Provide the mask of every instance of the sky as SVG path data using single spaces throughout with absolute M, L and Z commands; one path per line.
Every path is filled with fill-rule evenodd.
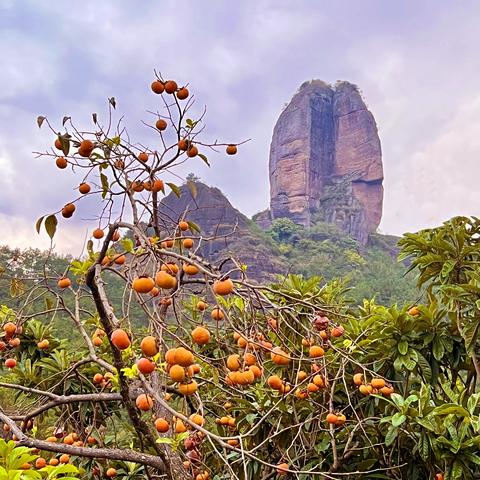
M 103 0 L 0 0 L 0 177 L 0 243 L 16 247 L 49 247 L 48 236 L 34 232 L 35 219 L 58 209 L 70 200 L 79 182 L 45 158 L 36 158 L 32 152 L 45 151 L 52 143 L 51 133 L 36 124 L 37 115 L 45 115 L 54 124 L 59 126 L 64 115 L 71 115 L 77 124 L 90 122 L 91 113 L 105 114 L 107 97 L 116 97 L 119 115 L 124 115 L 131 134 L 147 142 L 149 133 L 141 123 L 159 100 L 148 90 L 156 69 L 183 84 L 188 83 L 198 107 L 207 106 L 205 135 L 211 140 L 250 141 L 241 148 L 237 156 L 210 155 L 211 169 L 195 159 L 179 173 L 193 172 L 208 184 L 220 187 L 234 206 L 249 216 L 269 206 L 268 156 L 273 127 L 282 109 L 303 82 L 316 77 L 326 81 L 347 80 L 358 85 L 377 122 L 383 151 L 385 199 L 380 232 L 397 235 L 437 225 L 455 215 L 480 215 L 480 58 L 478 54 L 478 32 L 480 28 L 480 5 L 479 1 L 407 0 L 396 2 L 384 0 L 247 0 L 235 1 Z M 55 247 L 66 254 L 81 249 L 88 229 L 92 230 L 90 204 L 68 221 L 62 221 Z

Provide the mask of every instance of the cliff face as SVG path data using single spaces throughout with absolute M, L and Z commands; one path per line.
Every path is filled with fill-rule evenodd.
M 271 145 L 269 166 L 271 190 L 270 213 L 263 211 L 258 220 L 263 227 L 272 219 L 286 217 L 307 227 L 312 223 L 312 217 L 336 224 L 344 231 L 363 244 L 367 242 L 369 234 L 377 228 L 381 220 L 383 196 L 383 173 L 380 142 L 374 118 L 362 99 L 357 87 L 344 81 L 332 87 L 318 79 L 304 84 L 281 114 L 275 126 Z
M 200 182 L 195 182 L 195 196 L 186 184 L 180 188 L 181 194 L 179 199 L 173 192 L 164 198 L 160 205 L 159 214 L 160 224 L 171 225 L 173 220 L 176 224 L 182 216 L 198 225 L 201 229 L 201 233 L 192 235 L 202 237 L 200 251 L 203 256 L 212 262 L 225 259 L 230 255 L 242 263 L 248 265 L 247 275 L 258 280 L 272 280 L 273 274 L 286 272 L 288 267 L 275 255 L 279 252 L 272 251 L 272 247 L 257 226 L 243 214 L 234 208 L 222 192 L 217 188 L 208 186 Z M 234 264 L 230 263 L 225 268 L 232 268 Z

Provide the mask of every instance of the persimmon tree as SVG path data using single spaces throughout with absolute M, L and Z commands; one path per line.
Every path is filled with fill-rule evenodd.
M 422 330 L 444 314 L 432 308 L 385 308 L 369 302 L 354 311 L 346 300 L 347 289 L 341 280 L 322 284 L 318 277 L 307 280 L 293 274 L 272 285 L 259 285 L 249 279 L 244 265 L 234 255 L 214 264 L 201 256 L 202 246 L 211 240 L 189 218 L 189 209 L 176 218 L 160 207 L 167 189 L 180 196 L 181 190 L 175 183 L 166 181 L 184 162 L 209 161 L 210 153 L 236 154 L 239 144 L 204 141 L 204 111 L 195 119 L 193 98 L 187 88 L 159 76 L 150 87 L 159 103 L 145 126 L 152 133 L 151 147 L 133 141 L 123 123 L 115 120 L 115 99 L 111 98 L 105 124 L 94 113 L 91 128 L 81 129 L 65 116 L 59 133 L 45 117 L 38 117 L 39 126 L 47 125 L 53 134 L 52 147 L 40 156 L 63 170 L 71 171 L 79 193 L 59 210 L 39 218 L 36 230 L 44 229 L 53 240 L 58 228 L 81 208 L 85 198 L 95 197 L 98 210 L 84 256 L 71 262 L 67 270 L 60 273 L 46 263 L 42 277 L 32 276 L 26 271 L 22 284 L 24 304 L 0 311 L 2 372 L 0 417 L 5 437 L 34 451 L 37 475 L 45 478 L 58 463 L 75 464 L 82 479 L 99 477 L 188 479 L 321 478 L 406 478 L 421 478 L 446 469 L 439 449 L 418 453 L 415 440 L 429 441 L 428 420 L 419 421 L 412 413 L 413 403 L 423 401 L 422 414 L 431 415 L 432 394 L 448 373 L 438 370 L 434 382 Z M 110 283 L 119 281 L 123 287 L 120 297 L 111 294 Z M 414 453 L 421 461 L 418 467 L 405 460 Z M 186 181 L 193 198 L 196 194 L 194 178 Z M 437 410 L 435 419 L 457 413 Z M 465 458 L 475 454 L 466 447 Z M 448 336 L 441 323 L 438 331 Z M 445 346 L 444 354 L 455 347 Z

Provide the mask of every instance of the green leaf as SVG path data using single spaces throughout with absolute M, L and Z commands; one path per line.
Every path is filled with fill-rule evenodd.
M 407 353 L 408 349 L 408 342 L 404 340 L 403 340 L 398 343 L 397 347 L 400 354 L 404 355 Z
M 447 403 L 434 408 L 431 414 L 437 416 L 443 415 L 447 415 L 452 414 L 464 417 L 469 417 L 470 415 L 468 411 L 463 407 L 459 405 L 451 403 Z
M 191 221 L 187 221 L 189 228 L 192 232 L 196 231 L 194 232 L 200 233 L 201 231 L 200 227 L 195 223 Z
M 433 345 L 432 352 L 436 360 L 440 361 L 442 359 L 445 352 L 443 343 L 440 338 L 436 336 L 433 341 Z
M 132 253 L 134 249 L 134 245 L 133 241 L 129 238 L 123 238 L 120 242 L 125 251 L 129 253 Z
M 105 174 L 101 173 L 100 176 L 102 187 L 102 198 L 104 199 L 106 196 L 108 192 L 109 185 L 107 176 Z
M 204 154 L 200 153 L 198 155 L 210 168 L 210 164 L 207 157 Z
M 389 428 L 385 437 L 385 445 L 388 446 L 389 446 L 394 442 L 398 435 L 398 430 L 397 428 L 392 426 L 392 427 Z
M 45 228 L 50 238 L 53 239 L 54 235 L 55 235 L 58 223 L 58 221 L 55 215 L 49 215 L 45 220 Z
M 38 234 L 40 233 L 41 225 L 44 218 L 44 216 L 40 217 L 36 222 L 35 227 Z
M 167 182 L 166 184 L 167 184 L 178 198 L 180 198 L 181 194 L 181 191 L 179 187 L 173 183 L 171 183 Z
M 66 134 L 64 135 L 59 135 L 58 138 L 59 139 L 61 143 L 62 151 L 66 157 L 69 153 L 70 147 L 70 135 Z
M 401 412 L 398 412 L 394 414 L 392 418 L 392 424 L 394 427 L 398 427 L 406 421 L 406 417 L 405 415 L 400 413 Z
M 172 438 L 166 437 L 160 437 L 156 439 L 156 443 L 163 444 L 167 444 L 171 445 L 175 442 L 174 441 Z

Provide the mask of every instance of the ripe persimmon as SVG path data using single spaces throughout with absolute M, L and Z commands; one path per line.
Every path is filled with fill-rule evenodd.
M 49 341 L 46 339 L 43 340 L 37 343 L 37 347 L 41 350 L 45 350 L 49 348 Z
M 93 378 L 93 382 L 99 384 L 104 380 L 104 376 L 100 373 L 96 373 Z
M 314 345 L 309 348 L 309 354 L 310 358 L 317 358 L 322 357 L 325 355 L 325 351 L 324 350 L 321 346 Z
M 371 385 L 373 388 L 380 389 L 384 387 L 385 387 L 386 383 L 384 379 L 382 378 L 373 378 L 371 381 Z
M 342 336 L 344 332 L 344 328 L 341 326 L 336 326 L 332 328 L 330 333 L 331 337 L 337 337 L 337 338 Z
M 151 85 L 151 89 L 154 93 L 158 94 L 162 94 L 164 91 L 165 90 L 164 85 L 161 81 L 157 80 L 155 80 Z
M 193 239 L 189 238 L 187 238 L 183 240 L 182 244 L 184 248 L 189 249 L 193 247 L 194 243 Z
M 47 464 L 46 460 L 42 457 L 38 457 L 35 463 L 35 467 L 38 469 L 40 469 L 44 468 Z
M 167 80 L 164 85 L 165 91 L 166 93 L 171 94 L 175 93 L 178 88 L 178 86 L 176 82 L 172 80 Z
M 181 419 L 176 419 L 175 422 L 175 433 L 183 433 L 187 431 L 187 428 L 184 423 Z
M 59 459 L 59 462 L 63 464 L 65 464 L 69 463 L 70 459 L 70 456 L 67 454 L 62 454 Z
M 301 370 L 297 372 L 297 377 L 296 375 L 297 381 L 297 382 L 301 382 L 307 378 L 308 374 L 304 371 Z
M 200 345 L 204 345 L 208 343 L 210 339 L 210 334 L 209 330 L 204 327 L 200 326 L 197 326 L 191 333 L 192 338 L 194 342 Z
M 140 394 L 136 399 L 136 407 L 143 411 L 147 411 L 151 409 L 153 406 L 153 399 L 148 395 L 144 394 Z
M 183 347 L 178 347 L 175 351 L 175 359 L 174 363 L 175 363 L 184 367 L 187 367 L 193 364 L 195 359 L 193 353 L 185 348 Z
M 60 461 L 56 458 L 51 458 L 49 461 L 49 465 L 52 466 L 58 466 L 59 462 Z
M 380 388 L 380 393 L 383 395 L 388 397 L 389 396 L 393 393 L 394 393 L 394 389 L 393 387 L 389 385 L 385 385 L 384 387 Z
M 179 271 L 179 267 L 176 263 L 170 262 L 162 264 L 161 269 L 161 271 L 164 271 L 170 274 L 171 275 L 176 275 Z
M 317 387 L 321 388 L 325 387 L 325 382 L 323 378 L 320 374 L 316 374 L 313 378 L 312 381 Z
M 158 349 L 157 344 L 155 337 L 151 336 L 147 336 L 143 338 L 141 342 L 140 347 L 144 355 L 149 356 L 151 357 L 156 355 L 158 353 Z
M 271 375 L 267 380 L 267 384 L 272 388 L 276 390 L 280 390 L 282 387 L 283 383 L 282 379 L 279 376 L 275 375 Z
M 169 364 L 175 364 L 175 360 L 176 348 L 172 348 L 168 350 L 167 350 L 165 354 L 165 361 Z
M 327 423 L 332 424 L 336 424 L 338 421 L 338 417 L 337 415 L 333 413 L 329 413 L 328 415 L 327 413 L 326 419 Z
M 177 283 L 177 281 L 175 277 L 164 271 L 160 271 L 156 274 L 155 278 L 155 282 L 160 288 L 165 289 L 172 289 L 176 287 Z
M 355 373 L 353 377 L 353 381 L 356 386 L 359 386 L 363 384 L 363 374 L 361 373 Z
M 192 379 L 190 383 L 183 383 L 179 384 L 178 389 L 181 394 L 185 396 L 192 395 L 198 390 L 198 385 L 196 381 Z
M 408 314 L 412 316 L 418 316 L 420 314 L 420 310 L 419 310 L 418 306 L 413 306 L 408 310 Z
M 229 155 L 235 155 L 237 152 L 237 146 L 233 144 L 231 144 L 226 147 L 226 153 Z
M 286 475 L 288 474 L 289 466 L 287 463 L 279 463 L 281 464 L 277 465 L 276 470 L 277 474 L 282 475 Z
M 118 265 L 123 265 L 125 263 L 126 259 L 125 255 L 121 255 L 119 254 L 114 256 L 114 263 Z
M 206 302 L 199 300 L 196 305 L 197 310 L 202 311 L 206 310 L 206 309 L 208 306 Z
M 142 276 L 134 279 L 132 283 L 132 287 L 135 292 L 144 294 L 149 292 L 154 288 L 155 284 L 154 280 L 150 277 L 146 276 Z
M 234 285 L 231 279 L 227 278 L 223 280 L 216 280 L 213 285 L 213 289 L 214 293 L 218 295 L 225 296 L 232 293 L 234 288 Z
M 57 281 L 57 285 L 58 287 L 63 289 L 67 288 L 71 286 L 71 281 L 69 278 L 65 277 L 64 277 L 62 278 L 61 278 Z
M 181 139 L 180 139 L 177 145 L 178 145 L 179 150 L 186 151 L 187 151 L 189 147 L 191 142 L 188 140 L 184 138 L 183 138 Z
M 90 156 L 94 149 L 94 145 L 92 141 L 88 140 L 83 140 L 80 144 L 78 151 L 79 155 L 86 158 Z
M 56 160 L 56 166 L 61 169 L 65 169 L 68 165 L 68 164 L 67 160 L 63 157 L 58 157 Z
M 227 357 L 227 359 L 226 364 L 228 369 L 231 371 L 236 371 L 240 369 L 241 365 L 240 360 L 240 356 L 237 354 L 232 354 Z
M 7 336 L 11 336 L 14 335 L 17 329 L 17 327 L 15 323 L 11 322 L 8 322 L 4 324 L 3 329 Z
M 107 477 L 112 478 L 116 476 L 117 474 L 117 473 L 116 469 L 112 467 L 113 468 L 108 468 L 105 474 Z
M 184 263 L 182 267 L 183 271 L 188 275 L 192 276 L 197 274 L 199 272 L 199 268 L 196 266 L 192 264 L 190 264 Z
M 176 95 L 179 100 L 183 100 L 189 97 L 189 92 L 187 88 L 186 87 L 182 87 L 177 93 Z
M 11 369 L 15 368 L 17 364 L 17 361 L 13 358 L 9 358 L 5 360 L 5 367 Z
M 113 345 L 120 350 L 124 350 L 130 347 L 131 342 L 126 332 L 122 329 L 117 329 L 112 332 L 110 339 Z
M 212 309 L 211 314 L 211 318 L 216 321 L 220 321 L 224 319 L 224 314 L 222 310 L 218 307 L 216 307 Z
M 152 192 L 158 193 L 159 192 L 164 190 L 164 184 L 162 180 L 157 179 L 156 181 L 155 179 L 152 185 Z
M 81 194 L 88 194 L 91 190 L 91 186 L 87 183 L 84 182 L 80 184 L 78 189 Z
M 149 157 L 147 153 L 146 152 L 142 152 L 138 154 L 137 159 L 142 162 L 147 162 Z
M 62 208 L 61 213 L 64 218 L 69 218 L 72 216 L 76 209 L 75 205 L 72 203 L 68 203 Z
M 205 422 L 205 420 L 203 416 L 199 414 L 195 414 L 195 413 L 191 415 L 190 414 L 189 420 L 195 424 L 199 426 L 203 426 Z
M 337 426 L 341 426 L 345 424 L 346 422 L 346 416 L 343 414 L 338 414 L 337 416 L 337 420 L 336 424 Z
M 359 392 L 364 395 L 368 396 L 369 395 L 373 392 L 373 387 L 370 385 L 365 385 L 363 384 L 359 386 Z
M 98 228 L 92 232 L 92 236 L 96 239 L 100 239 L 104 237 L 104 231 L 102 229 Z
M 162 418 L 157 418 L 154 423 L 156 428 L 157 432 L 161 433 L 165 433 L 169 431 L 170 425 L 168 421 Z
M 190 145 L 187 150 L 187 156 L 192 158 L 198 155 L 198 148 L 194 145 Z
M 59 150 L 62 150 L 62 143 L 60 139 L 58 138 L 56 138 L 54 144 L 55 148 Z
M 158 130 L 162 131 L 166 129 L 167 127 L 167 122 L 163 119 L 158 119 L 155 125 Z
M 274 347 L 271 353 L 271 358 L 272 360 L 275 364 L 284 366 L 289 364 L 290 360 L 290 355 L 279 347 Z
M 143 358 L 138 359 L 136 363 L 138 369 L 142 374 L 147 375 L 152 373 L 155 369 L 155 363 L 146 358 L 142 357 Z

